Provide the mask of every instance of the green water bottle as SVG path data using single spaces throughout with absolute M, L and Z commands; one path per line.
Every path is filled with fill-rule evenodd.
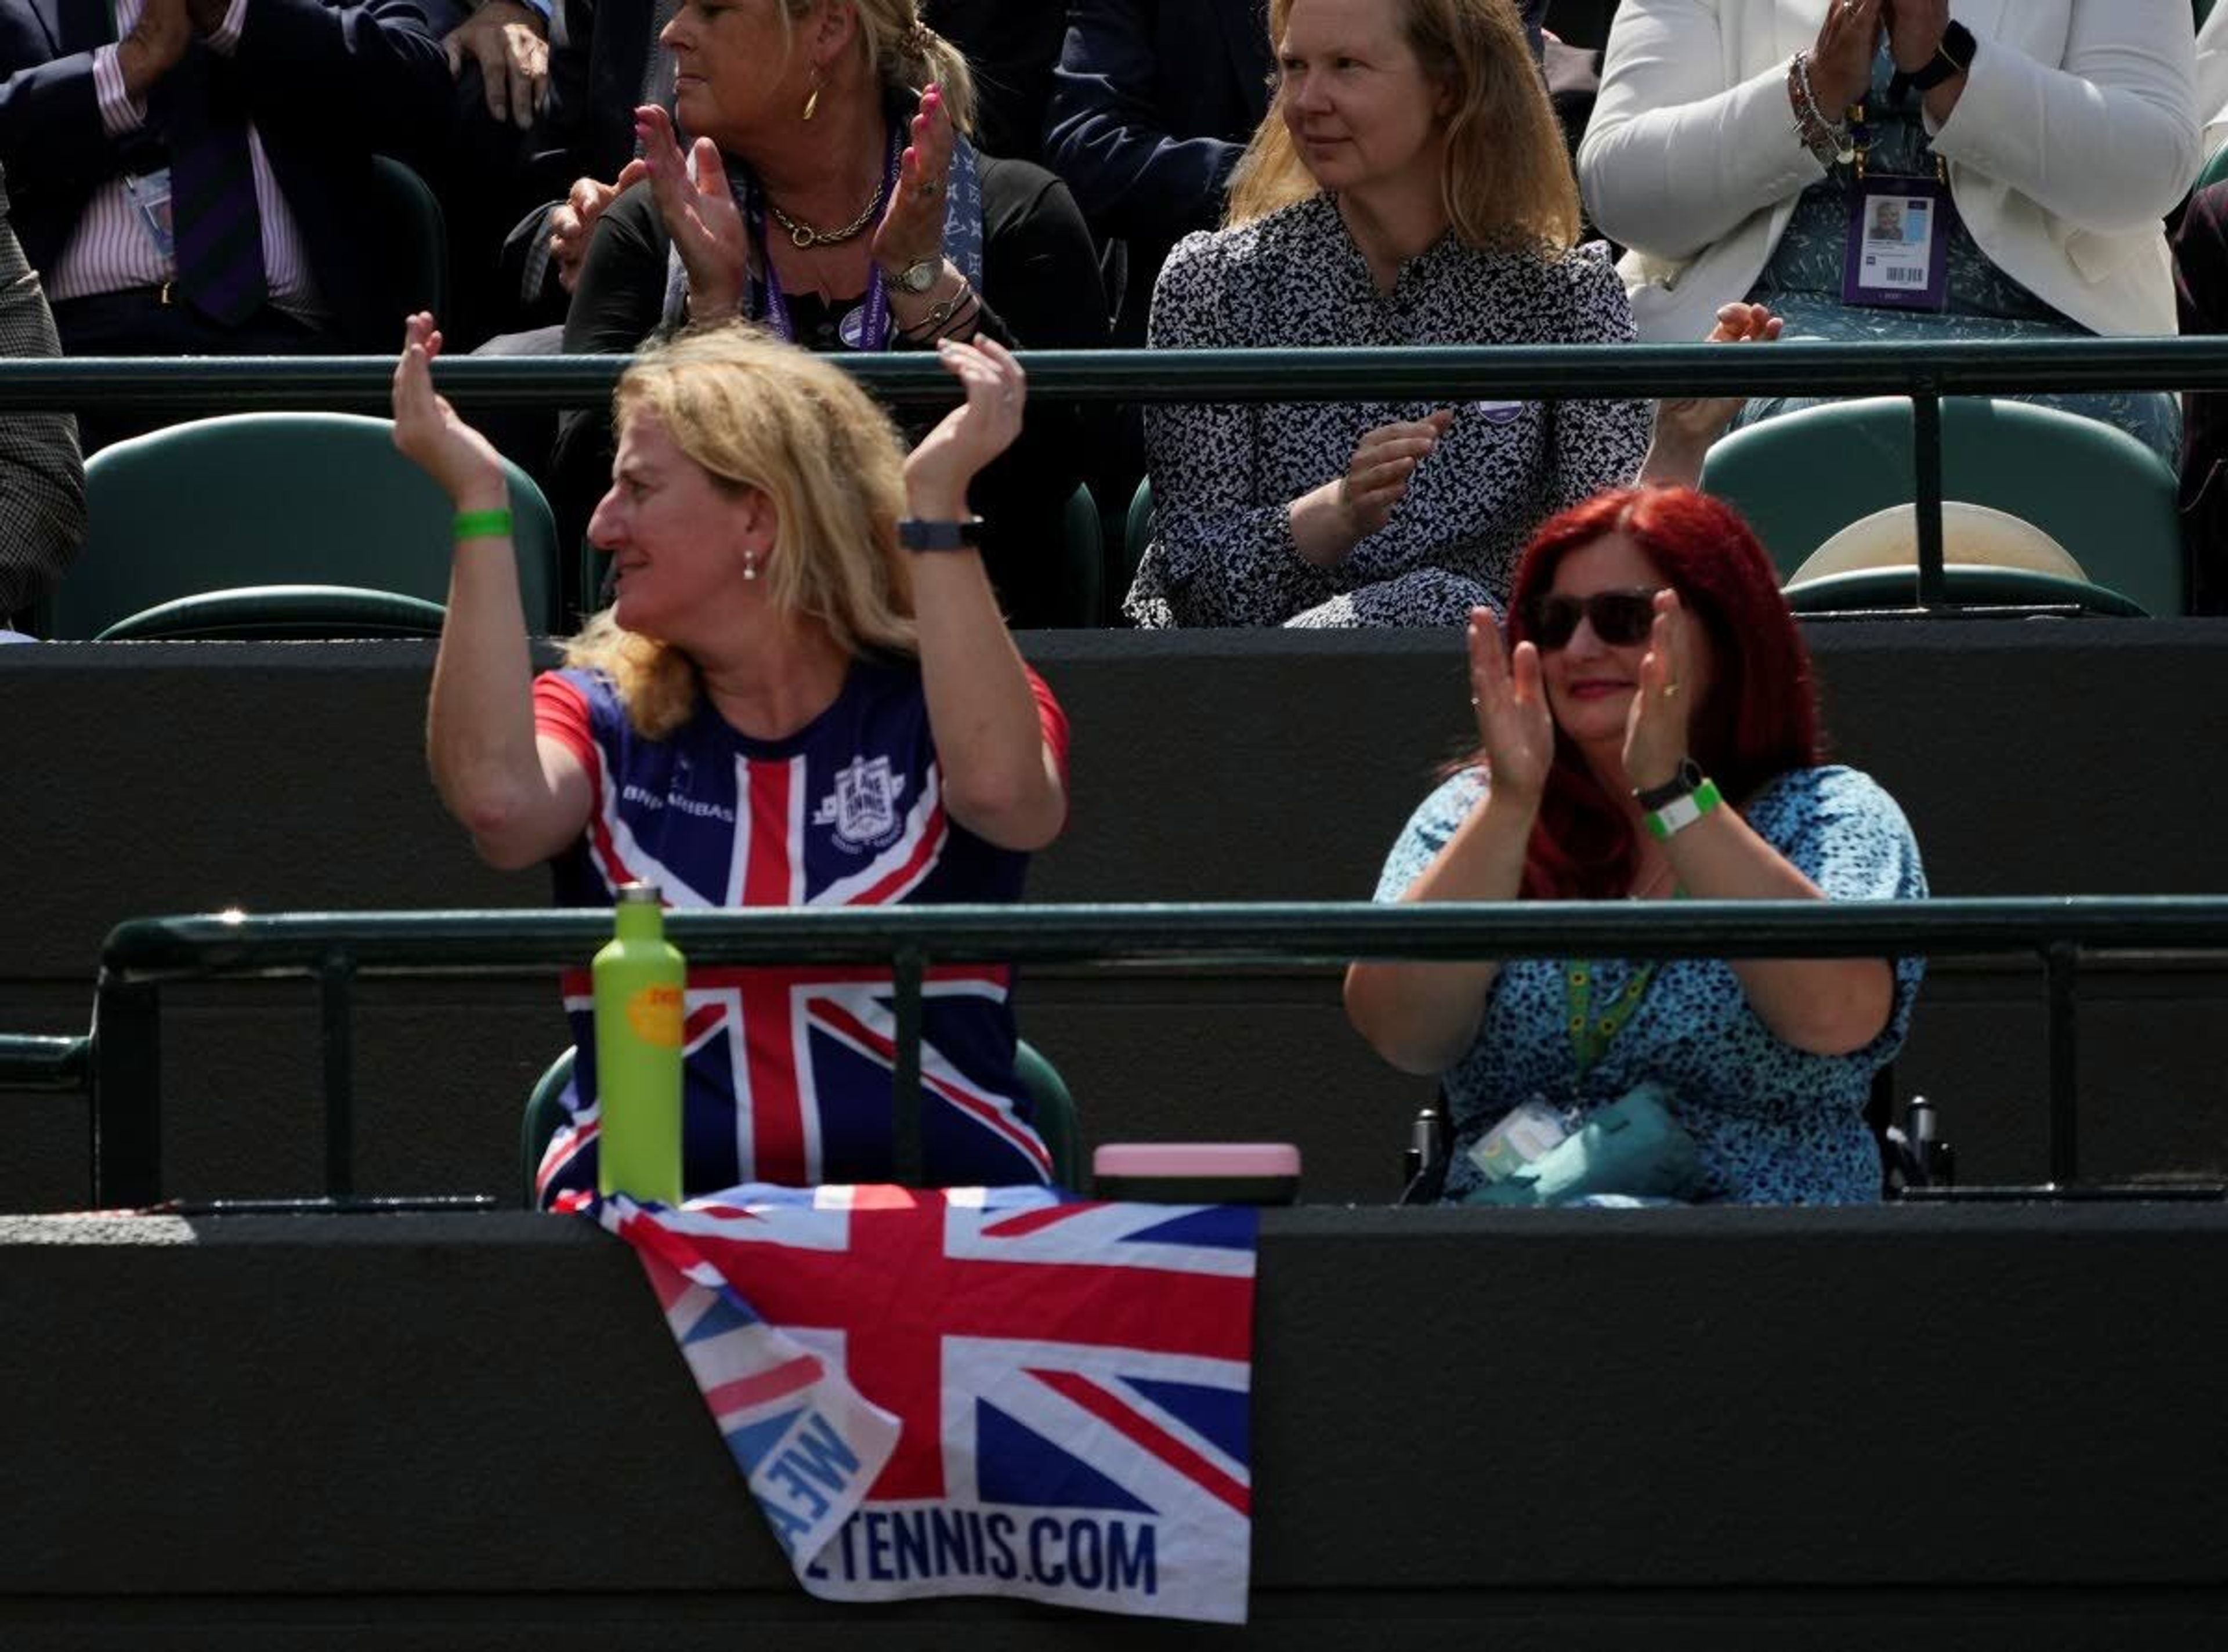
M 656 884 L 637 882 L 621 887 L 615 909 L 615 938 L 596 954 L 592 969 L 599 1121 L 599 1191 L 679 1206 L 682 1201 L 682 1061 L 685 971 L 682 956 L 664 936 L 660 892 Z

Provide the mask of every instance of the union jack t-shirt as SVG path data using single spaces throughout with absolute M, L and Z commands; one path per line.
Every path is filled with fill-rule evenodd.
M 703 696 L 682 727 L 654 742 L 633 730 L 608 678 L 580 668 L 545 673 L 534 685 L 537 731 L 568 745 L 588 774 L 596 800 L 584 838 L 553 863 L 559 904 L 606 907 L 626 882 L 655 882 L 669 909 L 1014 901 L 1021 895 L 1028 856 L 989 844 L 946 815 L 919 665 L 910 660 L 860 658 L 829 708 L 789 737 L 762 741 L 737 731 Z M 796 1185 L 886 1180 L 891 1173 L 890 1107 L 895 1025 L 890 971 L 881 966 L 689 967 L 686 998 L 683 1183 L 691 1195 L 754 1181 Z M 1052 1166 L 1014 1069 L 1015 1035 L 1006 966 L 932 966 L 924 985 L 921 1076 L 925 1167 L 932 1183 L 999 1185 L 1048 1181 Z M 565 1190 L 594 1190 L 597 1122 L 592 1000 L 588 970 L 567 972 L 562 992 L 579 1053 L 566 1126 L 555 1135 L 535 1177 L 544 1204 Z M 1066 765 L 1066 719 L 1047 687 L 1030 673 L 1042 727 L 1058 762 Z

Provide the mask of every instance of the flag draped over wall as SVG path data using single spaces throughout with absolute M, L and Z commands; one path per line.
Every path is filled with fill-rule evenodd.
M 1006 1595 L 1105 1611 L 1243 1623 L 1250 1566 L 1249 1394 L 1256 1220 L 1252 1209 L 1076 1202 L 1045 1188 L 916 1190 L 885 1186 L 793 1189 L 752 1184 L 672 1210 L 619 1197 L 576 1203 L 634 1245 L 714 1417 L 805 1590 L 826 1599 L 870 1601 L 957 1594 Z

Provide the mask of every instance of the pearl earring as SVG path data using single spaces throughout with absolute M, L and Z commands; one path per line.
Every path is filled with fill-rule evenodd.
M 759 577 L 760 553 L 756 548 L 746 548 L 743 554 L 743 577 L 747 581 L 755 581 Z

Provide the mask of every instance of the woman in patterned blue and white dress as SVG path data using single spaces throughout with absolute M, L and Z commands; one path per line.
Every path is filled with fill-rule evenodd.
M 1550 520 L 1530 543 L 1518 571 L 1505 643 L 1489 613 L 1473 615 L 1468 639 L 1479 751 L 1425 800 L 1391 851 L 1377 895 L 1385 901 L 1547 899 L 1896 899 L 1926 894 L 1916 841 L 1894 800 L 1863 773 L 1817 760 L 1821 740 L 1809 659 L 1763 547 L 1729 506 L 1684 488 L 1614 491 Z M 1456 1133 L 1445 1195 L 1459 1199 L 1483 1179 L 1469 1151 L 1499 1119 L 1536 1096 L 1558 1111 L 1597 1109 L 1651 1081 L 1668 1090 L 1670 1114 L 1694 1141 L 1705 1198 L 1755 1202 L 1859 1202 L 1879 1196 L 1882 1165 L 1863 1113 L 1873 1076 L 1901 1044 L 1922 972 L 1918 959 L 1718 960 L 1528 960 L 1468 964 L 1357 963 L 1347 978 L 1348 1013 L 1382 1056 L 1405 1071 L 1444 1075 Z

